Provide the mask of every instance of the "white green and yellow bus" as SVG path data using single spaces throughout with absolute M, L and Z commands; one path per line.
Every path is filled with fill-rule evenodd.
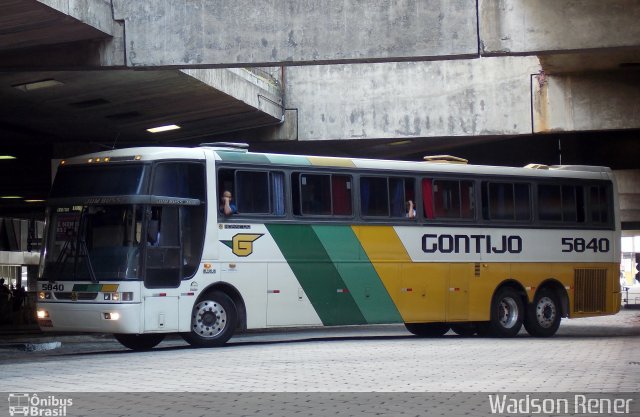
M 460 335 L 516 336 L 523 325 L 531 336 L 546 337 L 556 333 L 562 317 L 574 318 L 618 313 L 619 309 L 620 226 L 614 177 L 608 168 L 588 166 L 539 166 L 522 168 L 255 153 L 234 144 L 213 144 L 192 148 L 139 148 L 116 150 L 62 160 L 48 201 L 47 228 L 39 277 L 38 316 L 42 330 L 112 333 L 122 344 L 133 349 L 150 349 L 168 333 L 178 333 L 195 346 L 222 346 L 238 330 L 284 327 L 403 323 L 413 335 L 439 337 L 451 330 Z M 221 196 L 232 195 L 227 211 Z

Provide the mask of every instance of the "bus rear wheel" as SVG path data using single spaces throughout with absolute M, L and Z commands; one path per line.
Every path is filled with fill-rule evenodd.
M 165 335 L 163 334 L 114 334 L 115 339 L 119 342 L 124 346 L 132 350 L 137 351 L 142 351 L 149 350 L 156 346 L 164 339 Z
M 519 294 L 515 289 L 508 287 L 504 287 L 497 292 L 493 299 L 491 309 L 491 320 L 487 323 L 488 328 L 481 332 L 496 337 L 515 337 L 522 327 L 524 316 L 524 304 Z
M 536 337 L 549 337 L 555 334 L 559 327 L 561 319 L 561 313 L 558 298 L 554 292 L 548 289 L 544 288 L 539 290 L 534 299 L 534 303 L 530 303 L 524 323 L 525 328 L 530 335 Z
M 405 323 L 405 326 L 408 331 L 413 334 L 420 337 L 440 337 L 447 333 L 450 328 L 447 324 L 443 323 Z
M 193 346 L 202 347 L 216 347 L 224 345 L 232 336 L 236 327 L 237 321 L 237 312 L 236 307 L 232 299 L 224 293 L 219 291 L 212 291 L 204 295 L 193 307 L 191 325 L 191 331 L 182 335 L 185 340 Z

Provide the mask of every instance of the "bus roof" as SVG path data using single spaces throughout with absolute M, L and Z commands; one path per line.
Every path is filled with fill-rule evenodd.
M 357 168 L 369 170 L 386 170 L 408 172 L 431 172 L 459 174 L 476 174 L 506 176 L 585 178 L 596 179 L 611 178 L 611 168 L 598 166 L 576 165 L 557 165 L 549 166 L 538 164 L 531 164 L 527 167 L 511 167 L 482 165 L 443 163 L 432 163 L 424 161 L 408 161 L 302 155 L 280 154 L 249 152 L 245 149 L 236 147 L 214 146 L 206 145 L 194 148 L 176 147 L 146 147 L 128 148 L 83 155 L 67 159 L 63 162 L 70 165 L 92 163 L 98 158 L 102 161 L 106 158 L 113 162 L 120 161 L 145 161 L 174 159 L 205 160 L 207 152 L 211 152 L 216 160 L 225 162 L 244 163 L 255 165 L 281 165 L 293 167 L 316 167 Z

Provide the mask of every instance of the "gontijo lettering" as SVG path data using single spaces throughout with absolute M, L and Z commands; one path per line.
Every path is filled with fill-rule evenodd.
M 474 253 L 478 254 L 483 253 L 521 253 L 523 248 L 523 241 L 521 237 L 516 235 L 507 236 L 503 234 L 498 240 L 492 240 L 492 236 L 488 235 L 476 235 L 424 234 L 422 238 L 422 248 L 425 253 Z

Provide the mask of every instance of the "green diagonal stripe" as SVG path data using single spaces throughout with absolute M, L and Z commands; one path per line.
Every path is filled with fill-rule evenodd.
M 368 323 L 379 323 L 402 322 L 402 318 L 394 303 L 369 260 L 353 230 L 348 226 L 327 226 L 317 225 L 312 227 L 318 237 L 349 290 L 349 291 Z
M 269 231 L 277 244 L 324 325 L 364 324 L 366 321 L 350 292 L 338 292 L 339 289 L 348 289 L 312 227 L 307 225 L 279 225 L 266 225 Z

